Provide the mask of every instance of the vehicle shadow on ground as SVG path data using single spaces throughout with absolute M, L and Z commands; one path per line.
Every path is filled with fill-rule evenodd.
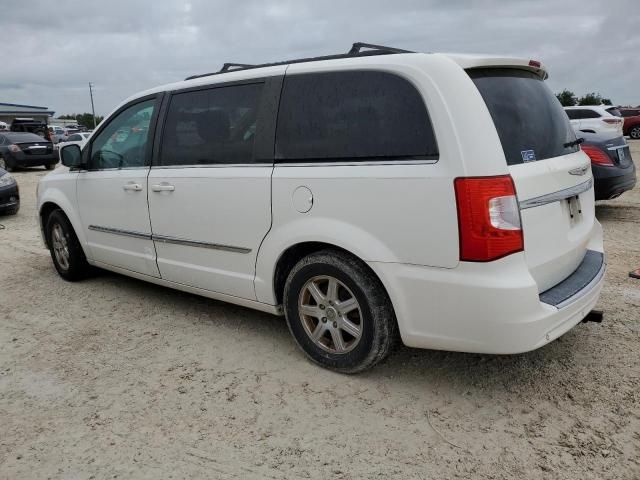
M 400 343 L 385 362 L 356 376 L 365 381 L 384 381 L 388 384 L 418 384 L 430 389 L 436 386 L 457 390 L 480 389 L 490 392 L 495 389 L 525 392 L 535 395 L 539 384 L 566 384 L 571 376 L 576 354 L 585 355 L 586 324 L 580 324 L 559 339 L 535 351 L 514 355 L 491 355 L 416 349 L 405 347 Z M 259 342 L 261 337 L 275 346 L 276 351 L 286 352 L 296 348 L 284 318 L 156 285 L 143 281 L 109 272 L 102 271 L 88 282 L 95 283 L 106 282 L 154 304 L 169 305 L 176 310 L 188 312 L 189 322 L 196 322 L 215 328 L 217 323 L 233 324 L 236 335 L 253 337 Z M 264 367 L 263 362 L 256 357 L 256 368 Z M 300 362 L 308 362 L 303 354 L 299 352 Z M 335 373 L 336 377 L 354 378 Z M 145 317 L 135 320 L 144 323 Z
M 640 206 L 634 204 L 620 203 L 600 203 L 596 205 L 596 218 L 603 223 L 615 221 L 629 222 L 636 223 L 640 223 Z

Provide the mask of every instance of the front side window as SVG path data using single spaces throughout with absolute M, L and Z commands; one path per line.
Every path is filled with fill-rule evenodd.
M 164 166 L 206 165 L 215 164 L 239 164 L 254 163 L 254 147 L 260 100 L 263 88 L 263 83 L 256 84 L 236 85 L 174 94 L 171 99 L 163 131 L 163 139 L 158 164 Z
M 89 170 L 103 169 L 144 167 L 147 151 L 150 125 L 155 105 L 155 98 L 131 106 L 121 112 L 100 132 L 92 143 L 89 164 Z
M 308 161 L 405 159 L 425 158 L 434 159 L 439 156 L 434 133 L 424 101 L 414 86 L 405 79 L 391 73 L 375 71 L 341 71 L 323 73 L 291 75 L 285 78 L 278 116 L 276 140 L 276 158 L 281 161 Z

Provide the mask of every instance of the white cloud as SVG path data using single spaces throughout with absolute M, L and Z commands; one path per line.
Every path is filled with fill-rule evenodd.
M 594 0 L 481 1 L 467 2 L 402 0 L 335 1 L 207 1 L 203 0 L 177 1 L 112 0 L 107 2 L 57 1 L 13 2 L 3 6 L 0 21 L 4 59 L 0 84 L 0 101 L 46 105 L 60 113 L 89 111 L 88 81 L 95 83 L 96 110 L 103 115 L 131 93 L 194 74 L 213 71 L 226 61 L 256 63 L 347 51 L 353 41 L 367 41 L 423 51 L 452 51 L 517 54 L 542 60 L 550 70 L 550 85 L 555 91 L 567 87 L 578 94 L 596 90 L 618 103 L 640 104 L 638 52 L 640 48 L 640 13 L 635 0 L 602 1 Z

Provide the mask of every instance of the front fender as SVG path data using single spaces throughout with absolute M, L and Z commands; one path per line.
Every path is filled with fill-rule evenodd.
M 44 226 L 42 220 L 42 211 L 45 205 L 50 204 L 54 204 L 63 211 L 69 220 L 73 228 L 80 243 L 83 247 L 86 257 L 90 259 L 90 249 L 87 248 L 87 242 L 84 230 L 77 210 L 76 193 L 76 182 L 78 174 L 74 172 L 63 172 L 65 173 L 50 174 L 42 179 L 38 189 L 38 220 L 44 240 Z

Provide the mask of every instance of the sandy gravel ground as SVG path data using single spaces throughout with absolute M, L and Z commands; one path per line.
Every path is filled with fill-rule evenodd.
M 59 279 L 39 239 L 34 210 L 36 182 L 45 170 L 17 172 L 23 203 L 18 216 L 0 218 L 6 229 L 0 232 L 0 479 L 207 478 L 279 479 L 283 478 L 352 479 L 366 478 L 617 479 L 640 478 L 640 281 L 626 277 L 631 267 L 640 267 L 640 189 L 598 206 L 597 213 L 605 229 L 610 265 L 600 307 L 606 311 L 603 325 L 583 324 L 541 350 L 517 356 L 495 356 L 401 349 L 384 364 L 360 376 L 342 376 L 314 367 L 298 352 L 282 319 L 107 273 L 75 285 Z M 632 145 L 637 164 L 640 160 L 640 141 Z

